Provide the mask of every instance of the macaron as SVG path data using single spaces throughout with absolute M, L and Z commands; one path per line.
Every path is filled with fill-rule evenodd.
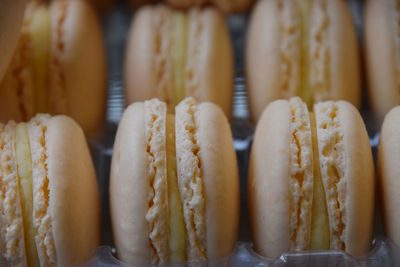
M 220 106 L 227 117 L 231 118 L 233 82 L 233 57 L 229 34 L 223 17 L 216 9 L 211 7 L 203 9 L 193 8 L 186 12 L 178 11 L 162 5 L 152 7 L 146 6 L 137 11 L 131 26 L 125 59 L 124 82 L 126 104 L 157 98 L 167 103 L 168 110 L 173 112 L 175 106 L 186 97 L 190 96 L 201 102 L 207 101 L 212 102 Z
M 11 60 L 13 52 L 17 44 L 20 29 L 22 25 L 24 10 L 26 4 L 26 0 L 3 0 L 0 4 L 0 29 L 2 29 L 0 41 L 0 48 L 2 52 L 0 55 L 0 80 L 2 79 L 7 69 L 8 64 Z
M 88 147 L 82 129 L 71 119 L 63 115 L 52 117 L 48 115 L 40 114 L 31 119 L 28 123 L 16 123 L 12 120 L 6 124 L 0 124 L 0 181 L 1 185 L 0 194 L 0 266 L 62 266 L 78 264 L 88 260 L 94 253 L 100 242 L 100 215 L 99 198 L 96 178 Z
M 106 93 L 106 66 L 103 42 L 99 23 L 94 10 L 85 0 L 55 0 L 48 5 L 30 1 L 25 12 L 25 16 L 17 47 L 6 75 L 0 85 L 0 121 L 7 121 L 11 119 L 17 121 L 27 121 L 38 112 L 44 112 L 54 114 L 66 114 L 75 119 L 88 134 L 95 132 L 103 123 L 105 115 Z
M 239 216 L 239 185 L 237 163 L 229 123 L 221 109 L 214 104 L 206 102 L 199 104 L 192 98 L 186 98 L 177 106 L 175 115 L 169 114 L 165 103 L 155 99 L 143 102 L 137 102 L 129 106 L 124 113 L 117 131 L 112 159 L 110 183 L 110 208 L 114 241 L 119 259 L 129 264 L 150 264 L 174 262 L 197 261 L 219 259 L 229 255 L 233 251 L 237 239 Z
M 303 0 L 299 1 L 287 0 L 259 0 L 251 16 L 246 51 L 246 72 L 251 120 L 256 123 L 268 103 L 278 99 L 288 99 L 293 96 L 301 96 L 310 108 L 317 102 L 327 100 L 345 100 L 350 102 L 358 108 L 360 104 L 360 77 L 358 47 L 353 21 L 346 2 L 342 0 L 333 1 L 327 0 Z
M 400 107 L 398 106 L 390 110 L 385 117 L 382 127 L 379 147 L 378 150 L 378 179 L 379 183 L 381 208 L 386 235 L 400 248 L 400 231 L 399 227 L 400 223 L 400 212 L 399 208 L 400 204 L 400 168 L 399 164 L 400 156 Z
M 248 198 L 250 221 L 255 251 L 264 256 L 274 258 L 285 252 L 309 250 L 343 250 L 358 258 L 370 249 L 374 217 L 374 168 L 372 154 L 367 133 L 360 114 L 354 106 L 345 101 L 328 101 L 315 104 L 313 112 L 309 112 L 305 103 L 298 96 L 287 100 L 277 100 L 268 105 L 261 117 L 257 126 L 251 152 L 249 171 Z
M 365 52 L 369 100 L 372 109 L 376 115 L 379 122 L 382 122 L 387 112 L 392 108 L 400 104 L 400 93 L 399 88 L 400 80 L 399 76 L 400 72 L 400 49 L 399 36 L 400 27 L 398 23 L 400 16 L 398 11 L 400 7 L 397 1 L 393 0 L 384 0 L 380 1 L 366 1 L 365 14 L 365 32 L 364 36 Z

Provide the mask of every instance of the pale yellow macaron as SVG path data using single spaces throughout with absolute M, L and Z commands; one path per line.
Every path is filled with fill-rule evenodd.
M 71 119 L 63 115 L 53 117 L 41 114 L 34 117 L 27 123 L 16 123 L 11 121 L 6 124 L 0 124 L 0 252 L 0 266 L 67 266 L 82 263 L 94 255 L 96 247 L 100 244 L 100 205 L 96 177 L 89 150 L 82 129 Z
M 195 261 L 219 259 L 229 255 L 234 249 L 237 239 L 239 219 L 239 185 L 237 163 L 230 129 L 228 121 L 220 108 L 211 102 L 198 104 L 191 98 L 186 98 L 176 108 L 175 115 L 167 114 L 167 107 L 165 103 L 155 99 L 130 105 L 124 113 L 118 129 L 113 152 L 110 182 L 110 208 L 114 241 L 119 259 L 129 264 L 151 264 L 173 262 Z
M 356 108 L 346 101 L 330 101 L 314 104 L 314 113 L 308 111 L 307 106 L 300 98 L 296 97 L 289 100 L 277 100 L 268 105 L 261 117 L 257 126 L 251 152 L 248 189 L 249 211 L 255 252 L 267 257 L 277 257 L 285 252 L 308 250 L 343 250 L 357 257 L 366 253 L 370 249 L 374 218 L 375 188 L 373 159 L 367 133 L 361 117 Z
M 17 47 L 6 75 L 0 85 L 0 120 L 5 121 L 12 119 L 18 121 L 26 121 L 39 112 L 47 112 L 53 114 L 65 114 L 70 116 L 78 122 L 86 133 L 92 133 L 99 129 L 103 123 L 105 115 L 106 93 L 106 67 L 104 47 L 99 22 L 94 11 L 86 1 L 80 0 L 55 0 L 48 5 L 30 1 L 25 12 L 25 16 Z
M 399 164 L 400 160 L 400 107 L 398 106 L 391 110 L 385 117 L 382 128 L 379 147 L 378 150 L 378 175 L 382 212 L 386 235 L 400 248 L 400 208 L 400 168 Z
M 233 87 L 233 60 L 232 49 L 229 34 L 223 16 L 213 7 L 202 9 L 194 8 L 184 12 L 174 10 L 162 5 L 151 7 L 144 7 L 137 12 L 132 23 L 126 50 L 124 76 L 126 104 L 138 101 L 142 101 L 154 98 L 158 98 L 166 102 L 170 111 L 183 99 L 189 95 L 200 101 L 207 101 L 212 102 L 220 106 L 229 119 L 231 115 Z
M 379 1 L 366 1 L 365 16 L 365 29 L 364 40 L 367 76 L 368 85 L 369 101 L 373 110 L 377 114 L 378 121 L 382 122 L 387 112 L 392 108 L 400 104 L 400 43 L 399 36 L 400 26 L 398 22 L 400 18 L 400 7 L 398 1 L 394 0 L 381 0 Z
M 256 123 L 265 107 L 272 101 L 279 99 L 287 99 L 293 96 L 300 96 L 311 108 L 313 103 L 326 100 L 346 100 L 358 107 L 360 103 L 360 77 L 358 47 L 355 31 L 351 15 L 346 2 L 342 0 L 260 0 L 253 10 L 249 27 L 246 51 L 246 72 L 251 120 Z

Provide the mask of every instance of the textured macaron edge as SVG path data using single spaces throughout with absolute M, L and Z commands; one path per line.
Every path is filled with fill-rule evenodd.
M 399 194 L 400 180 L 399 181 L 400 173 L 399 163 L 400 161 L 400 141 L 399 143 L 400 135 L 400 107 L 395 107 L 389 111 L 389 112 L 385 117 L 382 127 L 379 147 L 378 150 L 378 179 L 379 183 L 381 207 L 386 235 L 398 246 L 400 246 L 400 230 L 398 226 L 400 225 L 400 212 L 399 208 L 400 202 Z
M 16 124 L 12 121 L 7 124 L 0 123 L 0 181 L 1 185 L 0 196 L 0 211 L 2 215 L 0 222 L 0 250 L 1 252 L 0 263 L 5 265 L 22 266 L 26 265 L 26 261 L 24 235 L 24 231 L 21 205 L 20 201 L 18 180 L 14 152 L 14 132 Z

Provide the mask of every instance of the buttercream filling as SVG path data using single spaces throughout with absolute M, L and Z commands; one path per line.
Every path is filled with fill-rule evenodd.
M 15 126 L 14 122 L 10 122 L 6 125 L 0 124 L 0 205 L 1 221 L 0 219 L 1 250 L 2 256 L 10 266 L 21 266 L 25 263 L 23 221 L 22 221 L 20 200 L 18 192 L 18 188 L 17 171 L 15 165 L 13 143 L 14 128 Z
M 168 218 L 169 232 L 168 236 L 169 238 L 168 242 L 169 248 L 169 262 L 182 262 L 186 261 L 186 239 L 185 226 L 183 214 L 182 204 L 179 191 L 177 177 L 176 153 L 175 144 L 175 118 L 173 114 L 168 114 L 167 117 L 166 131 L 167 171 L 168 197 Z
M 301 99 L 296 97 L 291 99 L 289 103 L 291 114 L 291 120 L 290 129 L 291 133 L 290 144 L 290 174 L 289 185 L 290 227 L 291 250 L 304 250 L 309 248 L 310 238 L 310 231 L 312 210 L 313 192 L 313 164 L 312 141 L 309 116 L 307 107 Z
M 312 212 L 311 231 L 311 239 L 310 250 L 328 250 L 330 246 L 330 237 L 329 220 L 326 205 L 325 193 L 321 177 L 318 147 L 317 134 L 316 126 L 315 117 L 314 113 L 310 112 L 310 118 L 312 135 L 313 145 L 313 158 L 314 162 L 313 171 L 314 177 L 313 200 Z
M 175 12 L 171 15 L 170 40 L 170 59 L 172 63 L 171 73 L 171 77 L 170 77 L 172 85 L 172 93 L 171 91 L 172 99 L 170 105 L 172 111 L 180 101 L 184 99 L 185 95 L 185 82 L 184 75 L 186 63 L 186 59 L 188 36 L 188 20 L 187 15 L 181 12 Z
M 316 116 L 316 124 L 318 140 L 318 148 L 321 176 L 324 188 L 325 195 L 330 227 L 330 249 L 335 249 L 346 250 L 345 240 L 346 224 L 345 220 L 346 216 L 346 186 L 345 171 L 346 169 L 344 155 L 343 133 L 341 132 L 338 116 L 339 109 L 336 103 L 331 101 L 315 105 L 314 108 Z
M 49 79 L 50 34 L 50 16 L 48 8 L 45 6 L 38 6 L 33 14 L 29 28 L 31 33 L 32 51 L 33 70 L 34 76 L 35 99 L 36 111 L 42 113 L 47 112 L 47 98 Z
M 32 184 L 33 186 L 32 177 L 32 165 L 28 132 L 27 127 L 25 123 L 20 123 L 15 127 L 14 143 L 15 163 L 16 161 L 17 174 L 22 212 L 22 216 L 24 232 L 25 249 L 27 260 L 27 266 L 39 266 L 39 261 L 35 241 L 35 235 L 36 235 L 33 223 L 33 203 Z
M 202 176 L 201 165 L 200 148 L 197 142 L 198 138 L 196 114 L 198 110 L 196 103 L 193 98 L 187 98 L 176 108 L 176 143 L 178 174 L 178 183 L 183 209 L 186 231 L 187 257 L 188 261 L 201 260 L 207 260 L 206 239 L 205 214 L 205 197 L 204 182 Z

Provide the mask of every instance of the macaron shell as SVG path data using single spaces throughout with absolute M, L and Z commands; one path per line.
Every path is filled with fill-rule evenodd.
M 382 121 L 386 113 L 393 107 L 400 104 L 399 77 L 398 72 L 400 62 L 399 61 L 400 48 L 397 43 L 399 26 L 396 24 L 399 16 L 396 1 L 367 1 L 365 11 L 365 37 L 364 41 L 365 47 L 365 55 L 367 67 L 367 71 L 369 100 L 380 121 Z
M 146 156 L 144 107 L 143 103 L 139 102 L 129 106 L 123 115 L 118 129 L 115 141 L 111 168 L 110 187 L 110 207 L 114 240 L 118 248 L 118 255 L 119 259 L 125 262 L 134 262 L 140 264 L 147 264 L 151 262 L 151 258 L 149 240 L 149 231 L 146 216 L 148 205 L 147 200 L 148 182 L 146 178 Z
M 210 2 L 208 1 L 210 0 L 167 0 L 166 2 L 171 5 L 177 8 L 188 8 L 196 6 L 202 6 Z
M 0 194 L 1 198 L 0 205 L 0 211 L 2 215 L 0 221 L 1 236 L 0 239 L 1 244 L 0 249 L 1 254 L 0 259 L 1 266 L 25 266 L 26 262 L 22 212 L 21 207 L 19 193 L 19 187 L 18 183 L 17 172 L 14 155 L 14 147 L 13 143 L 14 135 L 15 123 L 11 121 L 6 125 L 0 124 L 0 140 L 1 144 L 0 155 L 1 162 L 0 167 L 0 177 L 1 187 Z
M 233 73 L 233 54 L 228 30 L 222 15 L 214 8 L 209 7 L 202 10 L 196 9 L 189 10 L 189 31 L 188 50 L 186 74 L 187 78 L 186 83 L 186 96 L 191 96 L 200 102 L 213 102 L 221 107 L 228 119 L 231 118 L 234 71 Z
M 168 56 L 167 53 L 168 40 L 167 19 L 170 14 L 170 10 L 164 6 L 159 5 L 155 7 L 146 6 L 137 11 L 135 16 L 132 21 L 131 28 L 128 37 L 128 42 L 126 50 L 124 73 L 124 81 L 126 100 L 127 104 L 138 101 L 144 101 L 156 96 L 160 99 L 166 99 L 167 93 L 163 87 L 159 89 L 158 82 L 165 81 L 168 65 L 161 69 L 161 66 L 156 67 L 156 62 L 162 60 L 166 61 Z M 162 84 L 167 88 L 169 87 L 168 81 Z M 159 41 L 156 44 L 155 40 Z
M 22 25 L 25 5 L 26 5 L 26 0 L 3 0 L 0 4 L 0 27 L 2 31 L 0 35 L 0 47 L 2 52 L 0 54 L 0 79 L 1 81 L 7 69 L 12 57 L 14 51 L 17 45 L 19 34 L 20 29 Z
M 237 13 L 246 11 L 250 6 L 252 4 L 253 0 L 213 0 L 214 3 L 222 12 L 227 13 Z
M 400 202 L 400 170 L 399 166 L 400 158 L 400 126 L 400 107 L 395 107 L 386 115 L 383 123 L 378 153 L 378 172 L 381 203 L 386 235 L 400 248 L 400 208 L 399 210 Z
M 96 177 L 92 161 L 83 131 L 71 118 L 61 115 L 51 118 L 47 123 L 47 128 L 45 134 L 46 160 L 48 173 L 49 209 L 54 241 L 57 256 L 57 265 L 72 265 L 81 263 L 87 260 L 94 255 L 96 249 L 100 243 L 100 204 Z
M 51 59 L 50 70 L 51 74 L 50 83 L 49 106 L 49 112 L 53 114 L 63 113 L 68 115 L 75 119 L 85 132 L 91 133 L 98 129 L 103 123 L 105 115 L 106 93 L 106 66 L 105 55 L 102 36 L 98 19 L 94 11 L 87 2 L 80 0 L 69 1 L 65 0 L 58 0 L 52 2 L 50 6 L 51 18 Z
M 248 193 L 248 202 L 250 222 L 255 250 L 260 254 L 270 257 L 275 257 L 280 255 L 284 251 L 288 251 L 290 247 L 289 207 L 288 194 L 290 171 L 289 165 L 290 159 L 290 110 L 287 100 L 277 100 L 270 104 L 263 113 L 257 126 L 251 152 L 249 170 Z M 266 209 L 266 207 L 271 207 L 271 209 Z
M 198 124 L 197 141 L 200 149 L 199 153 L 201 160 L 202 171 L 205 190 L 205 194 L 206 206 L 205 210 L 206 232 L 207 255 L 209 260 L 221 258 L 229 255 L 233 250 L 236 244 L 239 226 L 239 182 L 236 155 L 233 145 L 233 141 L 228 121 L 222 110 L 216 105 L 209 103 L 203 103 L 198 106 L 197 120 Z
M 373 222 L 375 197 L 374 195 L 375 189 L 374 168 L 372 154 L 367 133 L 362 119 L 356 108 L 348 102 L 343 101 L 333 102 L 329 101 L 316 104 L 314 108 L 316 118 L 321 175 L 324 185 L 331 228 L 331 249 L 343 249 L 347 252 L 357 257 L 366 253 L 370 247 L 373 228 Z M 337 247 L 336 238 L 332 236 L 333 226 L 331 214 L 340 211 L 339 221 L 335 221 L 340 232 L 340 242 L 344 242 L 345 247 Z M 333 185 L 327 186 L 324 179 L 327 174 Z M 337 191 L 332 194 L 332 190 Z

